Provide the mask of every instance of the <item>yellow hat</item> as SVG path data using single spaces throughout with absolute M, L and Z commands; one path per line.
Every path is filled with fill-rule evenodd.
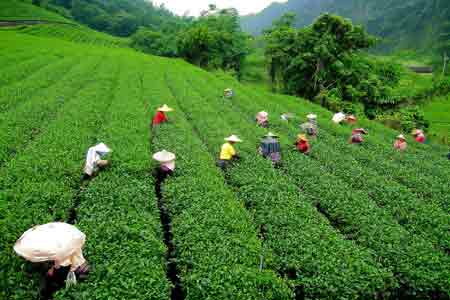
M 158 108 L 157 110 L 159 111 L 166 112 L 170 112 L 174 110 L 165 104 L 163 106 Z
M 297 137 L 297 140 L 302 141 L 308 141 L 307 137 L 303 134 L 299 134 Z

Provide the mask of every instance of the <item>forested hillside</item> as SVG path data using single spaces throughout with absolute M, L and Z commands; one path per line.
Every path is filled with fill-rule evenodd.
M 327 12 L 350 18 L 354 22 L 366 25 L 370 33 L 384 38 L 383 46 L 391 48 L 423 48 L 431 46 L 436 46 L 435 42 L 447 32 L 450 13 L 450 2 L 441 0 L 413 0 L 409 1 L 389 0 L 382 1 L 376 0 L 291 0 L 286 3 L 274 3 L 259 14 L 247 16 L 242 19 L 243 29 L 253 34 L 259 34 L 265 29 L 269 27 L 273 21 L 287 12 L 293 12 L 297 14 L 297 26 L 302 27 L 310 24 L 322 13 Z

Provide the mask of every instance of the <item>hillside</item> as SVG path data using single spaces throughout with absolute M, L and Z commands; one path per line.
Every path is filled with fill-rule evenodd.
M 51 12 L 41 8 L 19 0 L 4 0 L 0 2 L 0 21 L 5 20 L 37 20 L 55 22 L 64 22 L 71 23 L 71 21 L 63 17 L 58 14 Z
M 450 2 L 437 0 L 388 1 L 366 0 L 347 0 L 343 1 L 333 0 L 291 0 L 285 3 L 274 3 L 258 14 L 244 17 L 242 21 L 243 28 L 248 32 L 254 34 L 259 34 L 265 29 L 271 26 L 272 22 L 287 12 L 293 12 L 297 14 L 297 25 L 301 27 L 309 25 L 322 13 L 328 12 L 350 18 L 353 22 L 365 25 L 371 33 L 385 39 L 384 46 L 391 48 L 412 48 L 425 49 L 434 46 L 440 34 L 444 31 L 450 15 Z
M 0 49 L 0 214 L 0 299 L 38 299 L 40 275 L 11 249 L 23 231 L 35 225 L 58 220 L 74 224 L 88 236 L 83 254 L 93 267 L 87 280 L 79 282 L 74 288 L 60 290 L 53 299 L 172 299 L 244 299 L 448 299 L 450 294 L 450 235 L 450 194 L 450 171 L 446 157 L 448 149 L 434 144 L 417 144 L 408 138 L 409 149 L 401 154 L 391 148 L 397 132 L 363 119 L 357 124 L 370 130 L 361 148 L 347 143 L 352 128 L 331 124 L 332 113 L 307 101 L 293 97 L 272 94 L 243 86 L 227 75 L 214 75 L 180 60 L 149 56 L 128 49 L 102 47 L 21 33 L 13 30 L 2 30 L 0 34 L 2 45 Z M 254 126 L 254 114 L 262 109 L 270 113 L 270 130 L 280 135 L 283 164 L 277 169 L 256 153 L 257 145 L 267 130 Z M 86 149 L 97 142 L 104 142 L 113 149 L 112 165 L 90 181 L 80 181 Z M 293 143 L 298 133 L 298 126 L 309 112 L 318 114 L 319 132 L 317 139 L 311 141 L 312 153 L 307 156 L 294 151 Z M 177 154 L 176 172 L 162 184 L 160 193 L 153 174 L 152 154 L 163 148 Z M 215 164 L 224 137 L 237 133 L 244 141 L 236 146 L 241 158 L 224 175 Z M 169 115 L 170 122 L 152 130 L 149 126 L 154 110 L 164 102 L 176 110 Z M 221 94 L 229 86 L 237 93 L 232 100 L 224 100 Z M 293 121 L 285 124 L 278 115 L 288 111 L 295 114 Z

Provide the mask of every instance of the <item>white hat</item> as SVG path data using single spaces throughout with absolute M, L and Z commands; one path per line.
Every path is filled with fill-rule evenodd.
M 232 89 L 231 88 L 227 88 L 223 91 L 228 92 L 232 91 Z
M 405 136 L 402 134 L 401 134 L 397 136 L 397 140 L 398 139 L 406 140 Z
M 277 137 L 279 136 L 271 132 L 269 132 L 265 135 L 263 136 L 266 137 Z
M 112 151 L 107 145 L 103 143 L 100 143 L 98 144 L 93 147 L 95 151 L 96 152 L 100 154 L 106 154 L 111 152 Z
M 165 104 L 161 107 L 160 107 L 157 109 L 158 111 L 167 112 L 173 111 L 174 110 Z
M 260 111 L 262 112 L 258 112 L 258 116 L 265 118 L 268 117 L 269 114 L 265 111 Z
M 163 151 L 158 152 L 153 155 L 153 159 L 162 163 L 174 161 L 176 157 L 174 153 L 169 152 L 165 150 L 161 150 Z
M 334 123 L 338 123 L 342 122 L 345 118 L 346 117 L 344 113 L 340 112 L 338 113 L 337 113 L 333 116 L 332 120 Z
M 225 141 L 234 142 L 242 142 L 241 138 L 240 140 L 239 137 L 235 135 L 232 135 L 224 139 Z
M 317 117 L 317 115 L 313 114 L 308 114 L 307 117 L 307 119 L 316 119 Z
M 57 222 L 36 226 L 26 231 L 16 242 L 14 246 L 14 249 L 17 254 L 32 262 L 54 261 L 56 260 L 60 262 L 80 251 L 85 242 L 86 236 L 74 226 L 66 223 Z

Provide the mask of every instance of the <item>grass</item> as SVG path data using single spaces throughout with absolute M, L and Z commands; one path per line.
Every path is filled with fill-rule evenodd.
M 55 13 L 48 11 L 44 9 L 19 0 L 2 0 L 0 3 L 0 20 L 36 20 L 47 21 L 66 22 L 71 23 L 73 22 Z
M 434 139 L 445 143 L 450 145 L 450 97 L 449 96 L 443 97 L 436 98 L 432 100 L 427 104 L 423 106 L 424 113 L 427 120 L 430 121 L 430 134 Z

